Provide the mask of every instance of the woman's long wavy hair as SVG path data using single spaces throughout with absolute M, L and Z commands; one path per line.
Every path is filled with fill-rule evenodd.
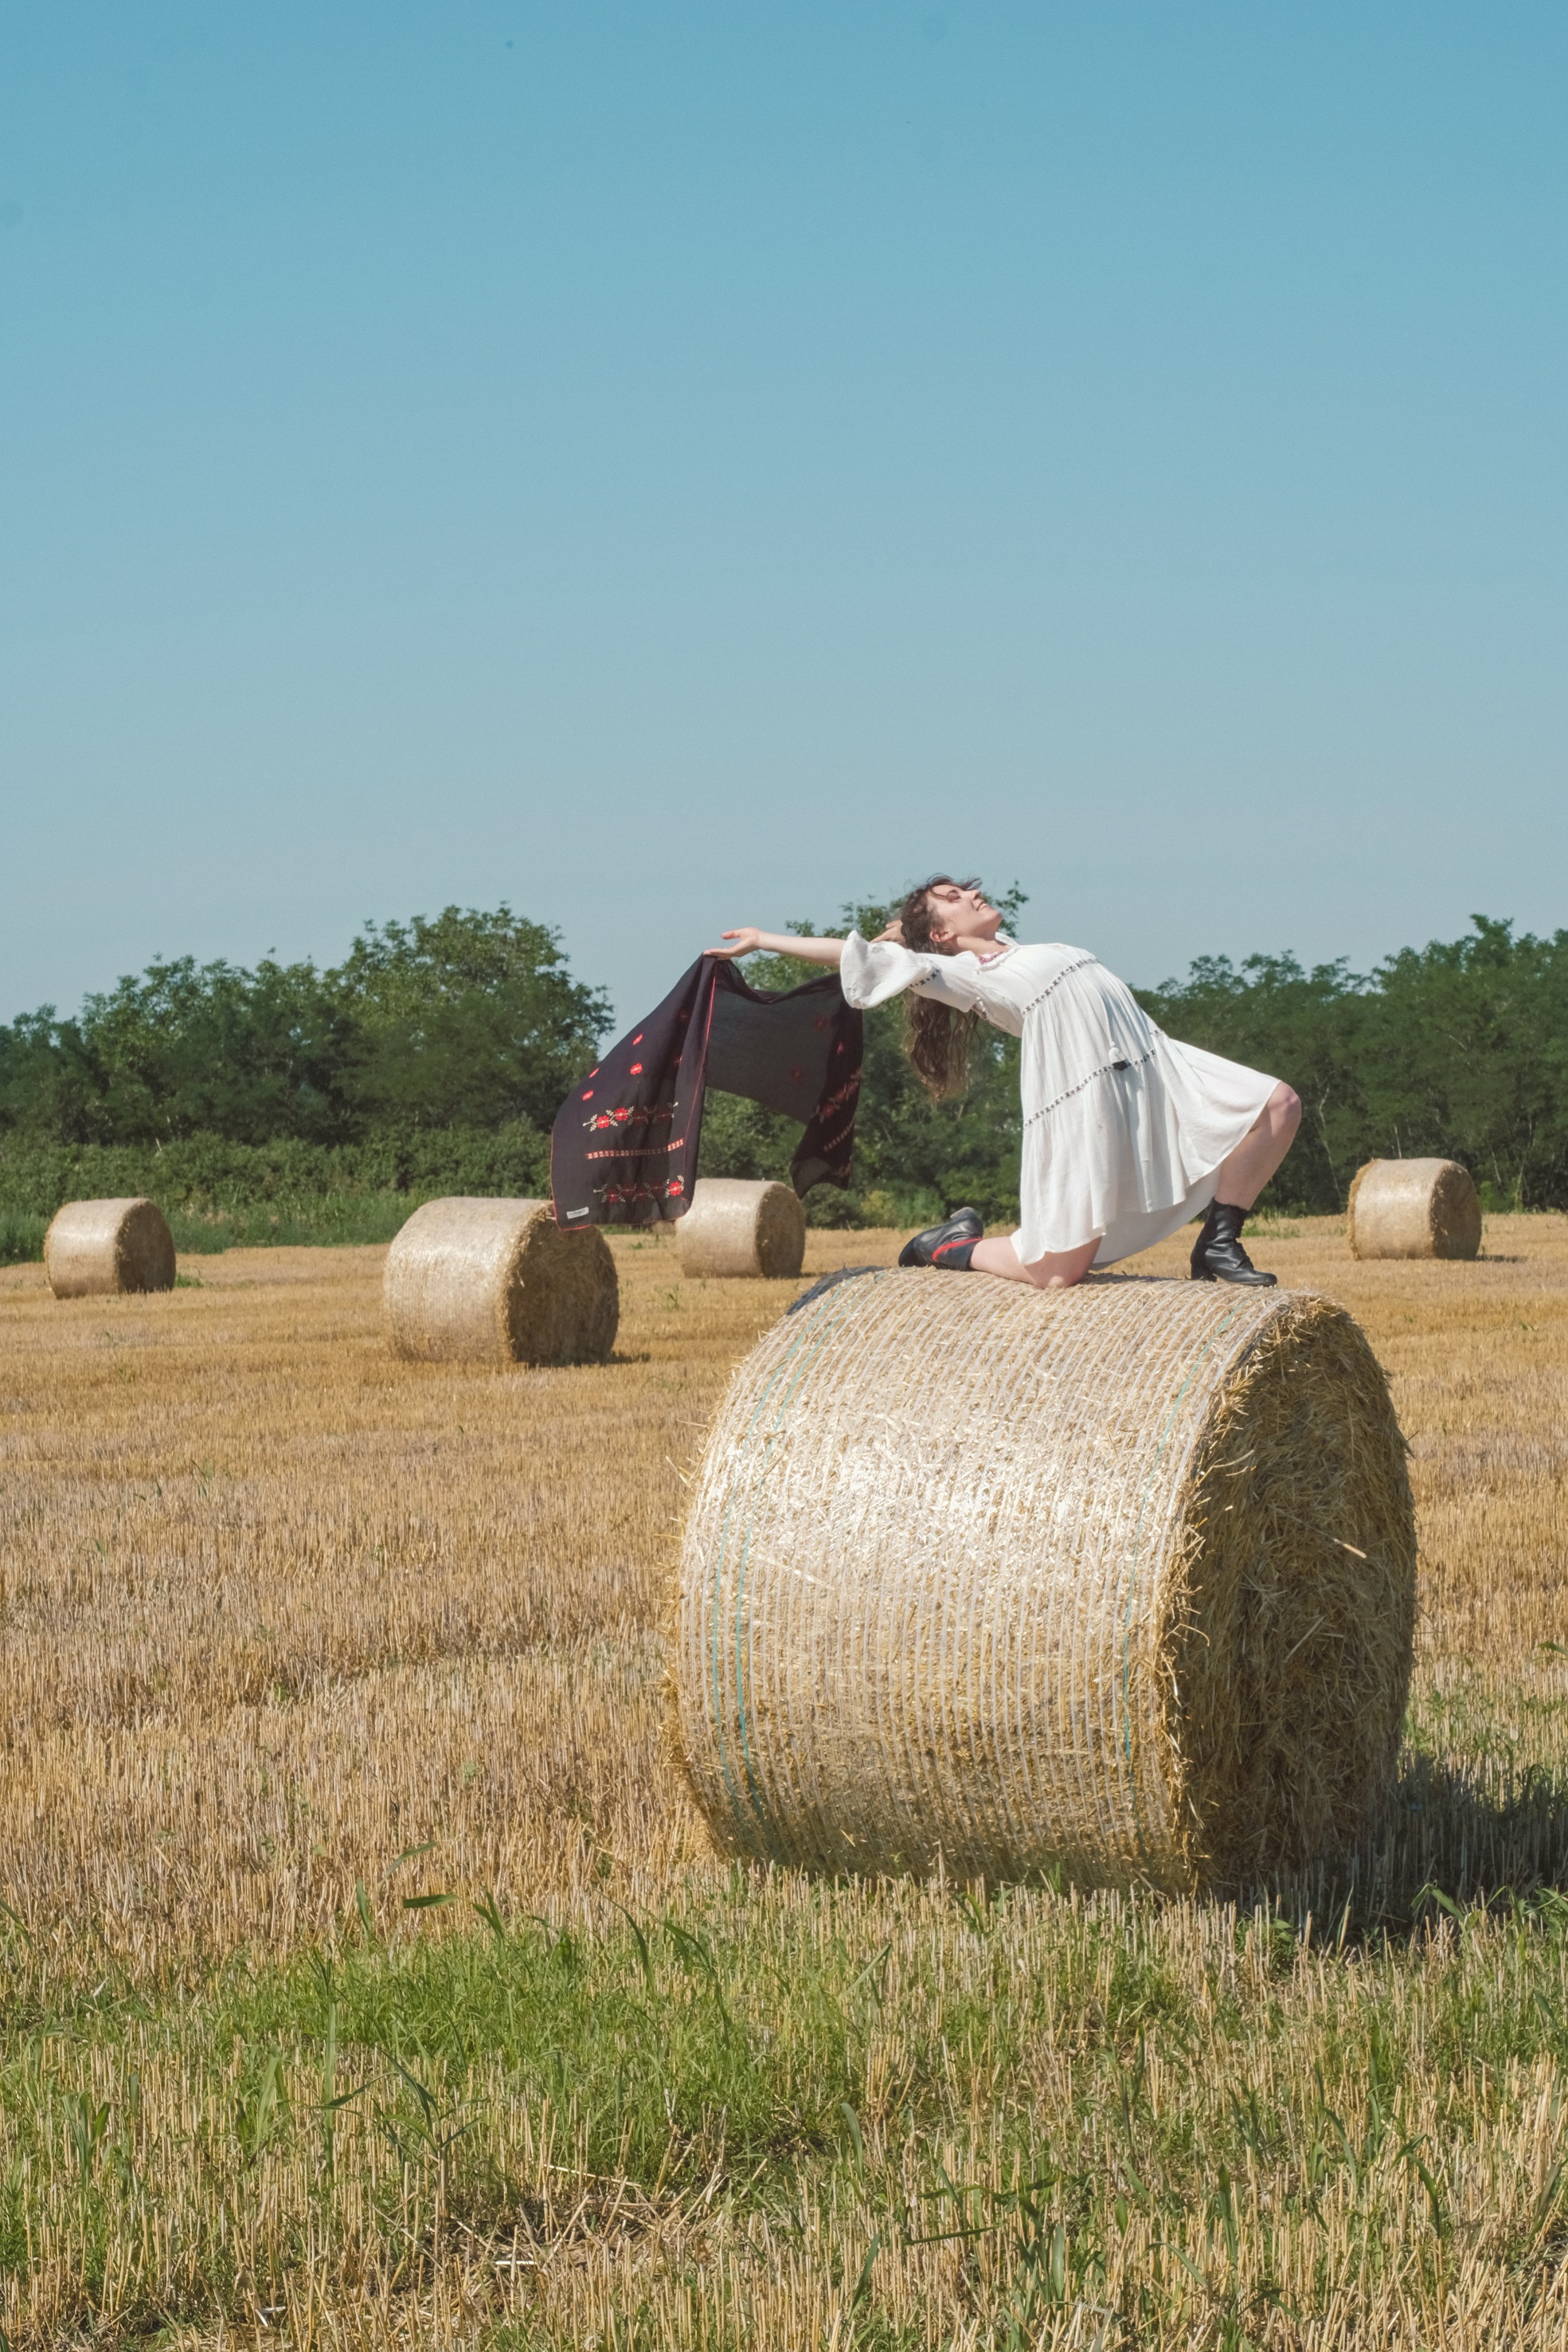
M 971 1042 L 979 1018 L 975 1013 L 962 1013 L 938 1003 L 909 994 L 905 996 L 906 1018 L 905 1051 L 927 1092 L 937 1100 L 963 1095 L 968 1084 Z M 898 914 L 904 943 L 914 950 L 949 955 L 957 951 L 951 944 L 934 940 L 930 890 L 947 884 L 962 888 L 979 888 L 978 877 L 955 883 L 955 877 L 938 873 L 908 894 Z

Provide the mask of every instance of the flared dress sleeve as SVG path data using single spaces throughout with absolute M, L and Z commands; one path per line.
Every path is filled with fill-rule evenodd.
M 893 941 L 868 941 L 852 930 L 846 939 L 841 967 L 841 982 L 846 1002 L 862 1011 L 882 1004 L 908 989 L 962 1012 L 975 1011 L 979 1002 L 980 966 L 972 951 L 948 956 L 917 952 Z

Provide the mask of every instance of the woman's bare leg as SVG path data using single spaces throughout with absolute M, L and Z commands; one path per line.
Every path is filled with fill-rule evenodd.
M 1097 1238 L 1069 1253 L 1048 1254 L 1027 1266 L 1023 1265 L 1011 1238 L 993 1237 L 976 1243 L 970 1260 L 971 1270 L 982 1271 L 1041 1288 L 1071 1287 L 1079 1282 L 1089 1270 L 1098 1248 Z
M 1221 1164 L 1217 1180 L 1215 1201 L 1249 1210 L 1262 1189 L 1283 1160 L 1293 1141 L 1301 1121 L 1301 1108 L 1299 1097 L 1283 1082 L 1277 1086 L 1248 1135 Z

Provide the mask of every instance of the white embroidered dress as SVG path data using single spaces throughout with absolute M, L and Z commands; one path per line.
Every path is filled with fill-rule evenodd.
M 996 955 L 940 955 L 850 934 L 840 973 L 847 1002 L 866 1010 L 908 989 L 961 1012 L 975 1012 L 1022 1041 L 1021 1225 L 1012 1239 L 1024 1265 L 1100 1240 L 1093 1265 L 1106 1266 L 1160 1241 L 1210 1204 L 1220 1163 L 1243 1139 L 1270 1098 L 1275 1079 L 1166 1036 L 1142 1010 L 1127 987 L 1089 953 L 1067 945 L 1000 945 Z

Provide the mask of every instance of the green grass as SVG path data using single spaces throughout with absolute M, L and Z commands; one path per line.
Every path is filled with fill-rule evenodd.
M 204 1254 L 237 1246 L 387 1242 L 414 1208 L 431 1196 L 466 1192 L 534 1197 L 548 1188 L 548 1139 L 520 1122 L 496 1130 L 416 1130 L 382 1135 L 358 1145 L 329 1148 L 290 1140 L 251 1146 L 196 1134 L 157 1146 L 57 1145 L 8 1135 L 0 1138 L 0 1264 L 38 1260 L 49 1220 L 63 1201 L 148 1194 L 163 1208 L 179 1251 Z
M 48 1218 L 25 1211 L 0 1207 L 0 1265 L 41 1261 Z
M 232 1203 L 203 1210 L 173 1209 L 168 1218 L 176 1250 L 184 1254 L 215 1254 L 233 1247 L 377 1244 L 390 1241 L 427 1194 L 421 1192 L 327 1193 Z
M 1079 2301 L 1117 2316 L 1113 2342 L 1249 2341 L 1246 2321 L 1284 2296 L 1299 2318 L 1396 2274 L 1433 2306 L 1483 2207 L 1488 2260 L 1529 2304 L 1568 2245 L 1568 2166 L 1533 2172 L 1510 2144 L 1531 2139 L 1542 2062 L 1568 2065 L 1568 1902 L 1547 1887 L 1468 1902 L 1431 1885 L 1400 1899 L 1324 1888 L 1316 1913 L 1019 1889 L 835 1885 L 742 1873 L 662 1916 L 556 1925 L 495 1903 L 439 1894 L 402 1904 L 362 1891 L 336 1939 L 281 1966 L 237 1958 L 162 1980 L 132 1979 L 93 1953 L 90 1926 L 35 1937 L 8 1922 L 0 1953 L 0 2267 L 19 2281 L 44 2254 L 68 2286 L 50 2325 L 132 2333 L 341 2294 L 373 2275 L 389 2293 L 427 2286 L 446 2242 L 484 2247 L 618 2211 L 629 2194 L 675 2221 L 696 2197 L 738 2246 L 790 2245 L 807 2215 L 838 2215 L 869 2266 L 851 2341 L 871 2348 L 926 2340 L 880 2309 L 877 2269 L 956 2242 L 984 2260 L 993 2343 L 1023 2345 Z M 567 2346 L 573 2336 L 538 2314 L 501 2326 L 496 2344 Z M 1467 1817 L 1439 1805 L 1438 1849 L 1457 1864 Z M 1538 1782 L 1562 1875 L 1563 1793 Z M 717 2316 L 713 2277 L 675 2247 Z
M 177 1252 L 209 1255 L 235 1247 L 384 1243 L 392 1239 L 425 1194 L 388 1192 L 365 1194 L 324 1194 L 257 1201 L 196 1211 L 173 1207 L 167 1215 Z M 0 1265 L 41 1262 L 48 1219 L 23 1213 L 0 1211 Z

